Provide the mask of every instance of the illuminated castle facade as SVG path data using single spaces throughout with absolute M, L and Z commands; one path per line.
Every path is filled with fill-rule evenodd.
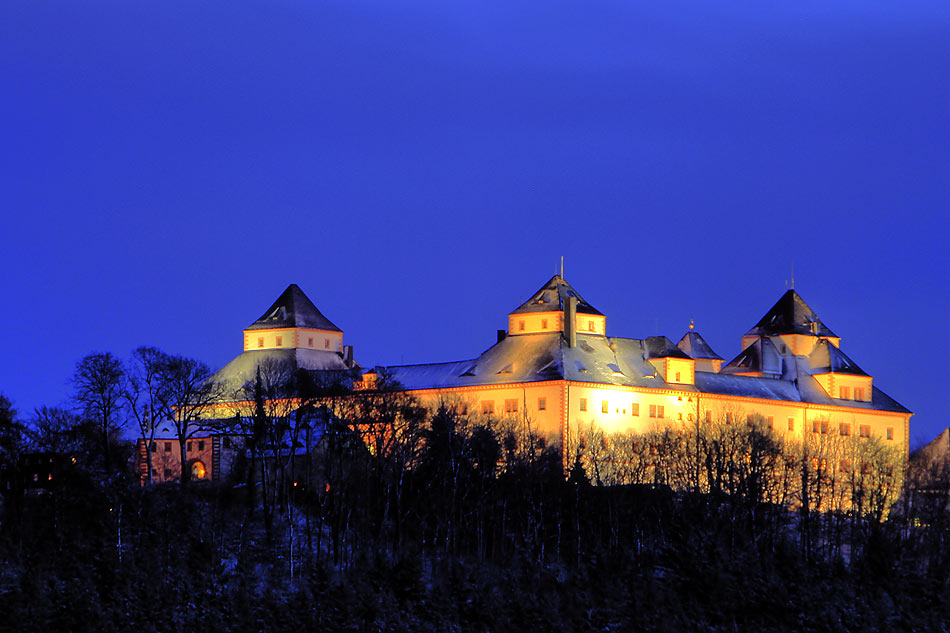
M 296 285 L 291 284 L 265 313 L 244 331 L 243 352 L 216 374 L 214 379 L 234 398 L 218 406 L 211 416 L 225 419 L 243 406 L 242 388 L 254 380 L 257 369 L 272 362 L 315 373 L 353 386 L 355 392 L 374 389 L 383 376 L 431 407 L 448 404 L 470 414 L 517 419 L 566 449 L 579 430 L 594 425 L 607 433 L 625 432 L 644 433 L 666 429 L 692 430 L 702 422 L 730 423 L 756 415 L 783 437 L 801 440 L 814 434 L 863 438 L 878 437 L 907 454 L 911 412 L 889 397 L 840 348 L 841 338 L 831 331 L 795 291 L 789 289 L 742 339 L 742 352 L 727 364 L 692 328 L 676 343 L 663 336 L 636 339 L 606 336 L 606 318 L 557 274 L 508 315 L 508 330 L 499 330 L 496 343 L 476 358 L 452 362 L 380 367 L 365 372 L 354 362 L 352 347 L 343 345 L 343 331 L 327 319 Z M 204 433 L 194 437 L 196 458 L 202 461 L 194 477 L 219 479 L 230 456 L 228 439 Z M 177 439 L 162 435 L 153 447 L 152 458 L 156 480 L 178 478 Z M 139 449 L 143 474 L 146 451 L 143 444 Z
M 607 432 L 648 432 L 667 428 L 689 430 L 701 422 L 730 422 L 758 414 L 775 431 L 788 438 L 802 438 L 811 433 L 864 437 L 877 436 L 907 452 L 910 412 L 874 385 L 874 378 L 859 368 L 840 348 L 841 338 L 832 332 L 794 290 L 788 290 L 753 328 L 742 337 L 742 353 L 726 364 L 692 328 L 676 343 L 663 336 L 635 339 L 606 336 L 606 316 L 592 306 L 558 274 L 508 315 L 508 331 L 498 331 L 497 343 L 476 358 L 452 362 L 379 368 L 366 373 L 356 388 L 370 388 L 383 372 L 427 404 L 460 403 L 468 412 L 496 416 L 518 416 L 530 422 L 532 429 L 565 445 L 583 427 L 593 424 Z

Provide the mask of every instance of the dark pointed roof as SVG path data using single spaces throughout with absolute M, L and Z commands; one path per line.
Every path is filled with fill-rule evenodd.
M 290 284 L 287 288 L 268 310 L 260 318 L 247 328 L 248 330 L 278 328 L 299 327 L 330 331 L 342 331 L 319 312 L 310 300 L 296 284 Z
M 576 312 L 581 313 L 599 315 L 603 315 L 588 303 L 559 275 L 555 275 L 526 302 L 510 314 L 557 311 L 563 310 L 567 298 L 573 296 L 577 299 Z
M 664 336 L 654 336 L 644 339 L 643 343 L 647 359 L 666 358 L 690 358 L 686 353 L 677 346 L 673 344 L 671 340 Z
M 703 359 L 724 360 L 722 357 L 715 353 L 706 341 L 695 331 L 689 330 L 677 344 L 677 347 L 693 359 Z
M 737 357 L 721 368 L 721 373 L 738 373 L 759 372 L 776 375 L 782 374 L 783 365 L 781 357 L 771 340 L 764 337 L 759 337 L 740 353 Z
M 869 375 L 860 368 L 860 367 L 838 348 L 827 341 L 820 341 L 810 355 L 809 360 L 814 373 L 820 373 L 820 370 L 826 370 L 829 372 L 865 376 Z
M 778 301 L 746 336 L 766 336 L 784 334 L 798 334 L 815 335 L 829 337 L 837 337 L 818 317 L 815 313 L 804 301 L 794 289 L 789 289 Z

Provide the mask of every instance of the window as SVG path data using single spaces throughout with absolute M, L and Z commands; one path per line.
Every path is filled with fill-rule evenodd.
M 859 425 L 859 436 L 863 438 L 870 438 L 870 425 Z
M 538 410 L 541 411 L 546 410 L 546 398 L 542 397 L 538 398 Z
M 158 443 L 152 442 L 151 447 L 151 452 L 157 452 L 158 447 L 157 444 Z
M 681 412 L 679 413 L 678 414 L 678 420 L 681 421 L 682 421 L 683 417 Z
M 660 419 L 664 418 L 664 406 L 662 405 L 657 405 L 657 418 L 661 418 Z
M 282 336 L 276 336 L 276 346 L 280 347 L 281 345 L 282 347 Z
M 850 399 L 850 387 L 846 386 L 839 386 L 839 399 Z
M 259 337 L 257 341 L 258 343 L 258 348 L 263 348 L 264 346 L 264 339 L 263 337 Z
M 887 427 L 886 432 L 886 439 L 889 440 L 893 440 L 893 427 Z
M 850 436 L 851 432 L 851 428 L 850 424 L 844 423 L 839 423 L 839 435 L 844 436 Z
M 308 340 L 308 347 L 312 348 L 314 343 L 314 341 L 313 337 L 309 337 Z
M 675 375 L 675 382 L 680 382 L 681 380 L 681 372 L 676 372 Z M 680 400 L 682 399 L 680 396 Z
M 827 421 L 821 421 L 820 425 L 821 433 L 826 435 L 829 431 L 829 425 Z
M 583 412 L 587 412 L 587 399 L 585 398 L 580 398 L 579 405 L 579 410 Z
M 489 414 L 489 415 L 494 413 L 494 401 L 482 401 L 481 408 L 482 414 Z
M 229 436 L 225 435 L 223 438 L 223 446 L 226 450 L 231 448 L 231 440 Z
M 542 329 L 547 329 L 548 325 L 548 323 L 547 319 L 542 319 L 541 324 Z
M 609 404 L 607 400 L 602 400 L 602 413 L 609 413 Z
M 731 424 L 733 420 L 733 415 L 731 412 L 727 412 L 726 415 L 726 424 Z
M 773 416 L 768 416 L 767 418 L 768 426 L 770 429 L 774 429 L 774 420 Z
M 791 417 L 787 419 L 787 429 L 788 431 L 793 432 L 795 428 L 795 423 L 794 418 L 791 418 Z
M 631 406 L 631 415 L 634 416 L 639 416 L 639 403 L 632 403 Z
M 165 467 L 164 472 L 164 478 L 169 480 L 172 476 L 171 470 Z
M 851 469 L 851 464 L 850 460 L 846 459 L 841 459 L 839 467 L 841 471 L 849 472 Z
M 650 405 L 649 406 L 649 417 L 652 418 L 656 418 L 656 405 L 652 404 Z
M 711 421 L 711 411 L 707 410 L 705 413 L 705 419 L 706 423 L 710 423 Z
M 192 443 L 193 442 L 189 441 L 187 443 L 187 451 L 192 451 Z
M 525 327 L 525 322 L 524 320 L 520 320 L 518 324 L 519 328 L 519 331 L 524 331 Z
M 813 433 L 819 433 L 819 422 L 817 421 L 813 421 L 812 428 Z
M 330 347 L 330 343 L 329 339 L 325 339 L 325 349 L 329 349 Z
M 505 399 L 505 413 L 516 413 L 518 410 L 518 399 Z
M 197 447 L 198 451 L 203 451 L 204 449 L 205 442 L 203 441 L 198 441 L 197 443 Z
M 864 389 L 863 387 L 854 387 L 854 400 L 863 401 L 865 400 Z
M 171 442 L 165 442 L 164 452 L 171 452 L 172 450 L 172 446 Z

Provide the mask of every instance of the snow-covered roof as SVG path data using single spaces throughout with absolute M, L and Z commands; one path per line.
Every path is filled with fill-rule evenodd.
M 737 373 L 760 372 L 775 375 L 779 375 L 783 373 L 782 357 L 769 338 L 760 336 L 740 353 L 737 357 L 721 368 L 721 373 Z
M 250 330 L 276 328 L 299 327 L 330 331 L 342 331 L 322 314 L 296 284 L 290 284 L 287 288 L 267 311 L 256 321 L 246 329 Z
M 825 325 L 794 289 L 790 289 L 783 295 L 752 329 L 747 332 L 746 336 L 764 336 L 784 334 L 808 334 L 829 337 L 837 336 Z
M 822 373 L 822 370 L 829 372 L 865 376 L 869 375 L 859 367 L 843 352 L 839 348 L 825 340 L 820 340 L 812 352 L 809 356 L 809 361 L 812 368 L 812 373 Z
M 560 275 L 555 275 L 547 282 L 526 302 L 511 313 L 516 314 L 539 312 L 562 311 L 568 297 L 575 297 L 577 301 L 576 312 L 597 315 L 602 314 L 585 301 Z
M 239 355 L 214 375 L 211 380 L 216 381 L 228 399 L 255 378 L 258 367 L 281 366 L 294 370 L 305 370 L 324 373 L 349 380 L 358 370 L 348 366 L 339 352 L 304 348 L 278 349 L 248 350 Z
M 722 357 L 715 353 L 706 341 L 702 338 L 698 332 L 692 330 L 687 332 L 677 344 L 677 347 L 687 354 L 690 357 L 694 359 L 703 359 L 724 360 Z

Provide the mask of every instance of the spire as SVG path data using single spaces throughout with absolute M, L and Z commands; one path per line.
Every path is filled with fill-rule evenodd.
M 260 318 L 247 328 L 247 330 L 297 327 L 337 332 L 342 331 L 319 312 L 310 300 L 296 284 L 291 284 Z

